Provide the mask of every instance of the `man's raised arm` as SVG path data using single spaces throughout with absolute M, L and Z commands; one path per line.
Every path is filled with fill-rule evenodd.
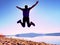
M 15 7 L 21 10 L 23 10 L 23 9 L 17 6 Z
M 37 1 L 33 6 L 28 9 L 31 9 L 37 5 L 39 1 Z

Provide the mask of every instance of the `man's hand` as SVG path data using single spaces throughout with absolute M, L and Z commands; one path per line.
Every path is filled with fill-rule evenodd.
M 19 7 L 17 6 L 16 6 L 17 8 Z
M 36 3 L 37 5 L 39 1 L 37 1 Z
M 31 9 L 37 5 L 39 1 L 37 1 L 34 5 L 29 8 L 30 9 Z

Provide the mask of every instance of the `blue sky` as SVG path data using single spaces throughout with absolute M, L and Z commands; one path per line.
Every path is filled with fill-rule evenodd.
M 27 26 L 24 28 L 19 24 L 17 24 L 17 21 L 20 19 L 22 19 L 22 11 L 18 10 L 16 7 L 16 6 L 20 6 L 20 7 L 24 8 L 24 5 L 28 5 L 30 8 L 34 3 L 35 5 L 35 3 L 37 0 L 32 1 L 34 0 L 0 0 L 0 33 L 6 34 L 10 34 L 21 33 L 27 33 L 31 32 L 40 33 L 55 33 L 53 32 L 57 33 L 55 32 L 60 32 L 60 0 L 39 0 L 39 2 L 37 6 L 33 8 L 30 12 L 30 20 L 34 22 L 36 25 L 35 27 L 31 26 L 29 29 Z M 17 30 L 18 30 L 18 31 L 17 32 Z M 30 30 L 30 31 L 29 32 L 29 30 Z

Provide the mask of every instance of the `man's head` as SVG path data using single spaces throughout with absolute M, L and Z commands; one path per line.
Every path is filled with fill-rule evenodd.
M 25 8 L 28 8 L 28 5 L 25 5 Z

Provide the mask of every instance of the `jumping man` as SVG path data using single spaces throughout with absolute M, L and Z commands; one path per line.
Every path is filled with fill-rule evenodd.
M 20 21 L 22 20 L 17 21 L 17 23 L 21 23 L 22 26 L 25 27 L 25 23 L 27 22 L 27 26 L 30 27 L 31 25 L 35 26 L 35 24 L 34 23 L 29 21 L 29 14 L 30 10 L 38 4 L 38 0 L 33 6 L 28 8 L 28 5 L 25 5 L 25 8 L 21 8 L 17 6 L 16 7 L 21 10 L 23 11 L 23 22 Z

